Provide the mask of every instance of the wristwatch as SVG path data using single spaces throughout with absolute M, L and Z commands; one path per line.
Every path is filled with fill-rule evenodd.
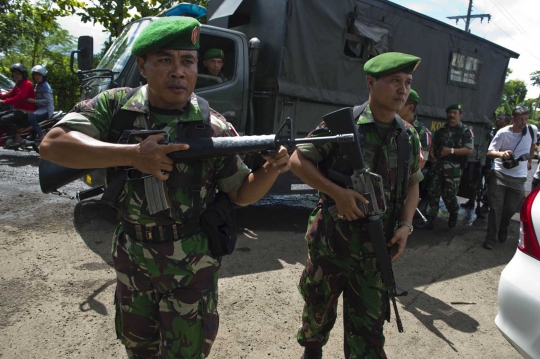
M 454 148 L 451 148 L 451 154 L 454 154 Z
M 396 229 L 400 227 L 405 226 L 409 227 L 409 235 L 412 234 L 414 228 L 412 224 L 413 223 L 411 223 L 407 221 L 398 221 L 397 224 Z

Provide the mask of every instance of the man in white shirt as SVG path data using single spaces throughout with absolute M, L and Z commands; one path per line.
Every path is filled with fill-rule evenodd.
M 525 195 L 525 189 L 524 185 L 527 179 L 527 174 L 530 169 L 535 148 L 537 133 L 536 126 L 527 125 L 529 114 L 528 108 L 519 105 L 512 112 L 512 124 L 499 130 L 491 142 L 487 152 L 488 157 L 494 159 L 494 166 L 490 174 L 488 187 L 489 193 L 489 203 L 490 209 L 488 219 L 488 228 L 483 247 L 492 250 L 496 241 L 503 242 L 507 240 L 507 230 L 511 218 L 519 208 Z

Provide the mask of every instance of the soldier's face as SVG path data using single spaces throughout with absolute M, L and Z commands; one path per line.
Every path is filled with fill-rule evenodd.
M 524 129 L 528 122 L 529 116 L 529 114 L 519 114 L 521 115 L 516 115 L 512 117 L 513 127 L 513 132 L 520 132 Z
M 194 91 L 197 77 L 197 65 L 198 55 L 196 50 L 173 50 L 161 49 L 146 55 L 146 60 L 142 57 L 137 57 L 140 74 L 147 79 L 149 99 L 150 103 L 154 106 L 165 109 L 180 109 L 184 107 Z
M 204 65 L 207 69 L 209 74 L 213 76 L 219 76 L 219 75 L 224 64 L 223 65 L 223 60 L 219 58 L 211 58 L 213 59 L 204 60 L 203 63 Z
M 414 111 L 413 113 L 414 104 L 410 103 L 406 103 L 398 112 L 398 115 L 404 120 L 408 122 L 412 122 L 414 118 Z
M 447 119 L 450 126 L 456 125 L 461 119 L 462 117 L 462 112 L 461 114 L 459 110 L 454 110 L 456 109 L 447 111 Z
M 370 90 L 370 100 L 380 106 L 381 106 L 387 110 L 397 112 L 404 106 L 410 92 L 412 81 L 412 75 L 404 72 L 397 72 L 377 79 L 372 76 L 367 75 L 367 83 Z

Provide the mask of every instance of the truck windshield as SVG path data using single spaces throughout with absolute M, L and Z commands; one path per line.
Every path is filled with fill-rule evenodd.
M 113 71 L 115 80 L 125 67 L 131 55 L 131 48 L 134 41 L 140 33 L 151 21 L 150 19 L 144 19 L 146 20 L 137 21 L 127 25 L 126 26 L 120 35 L 113 43 L 100 62 L 97 68 L 100 69 L 108 69 Z M 90 98 L 95 96 L 101 92 L 111 87 L 110 79 L 105 77 L 106 78 L 97 78 L 88 82 L 85 86 L 86 90 L 82 95 L 83 98 Z
M 140 33 L 152 20 L 141 20 L 127 25 L 118 38 L 113 43 L 99 63 L 98 68 L 110 69 L 112 72 L 118 73 L 124 68 L 131 55 L 131 47 L 135 39 Z

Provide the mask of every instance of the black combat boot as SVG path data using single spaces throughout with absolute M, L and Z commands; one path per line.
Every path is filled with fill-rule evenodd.
M 435 218 L 434 216 L 428 215 L 426 216 L 427 222 L 423 222 L 419 224 L 416 224 L 415 223 L 414 228 L 419 229 L 425 229 L 432 230 L 434 226 L 433 227 L 433 222 Z
M 449 219 L 448 222 L 448 227 L 451 228 L 455 227 L 457 223 L 458 214 L 457 212 L 455 213 L 450 213 Z
M 322 359 L 322 348 L 305 348 L 304 353 L 301 358 L 302 359 Z

